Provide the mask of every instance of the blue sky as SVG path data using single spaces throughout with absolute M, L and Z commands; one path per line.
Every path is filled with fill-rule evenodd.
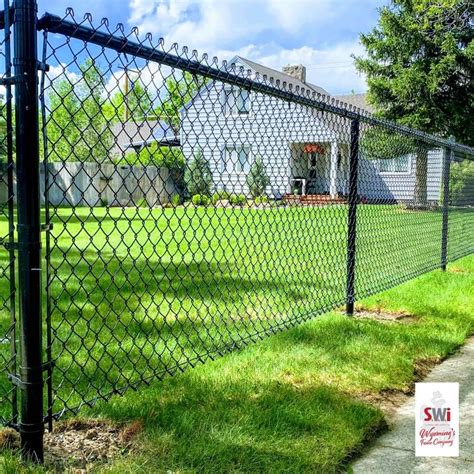
M 285 65 L 301 63 L 307 67 L 308 80 L 321 86 L 333 94 L 365 91 L 365 80 L 354 69 L 351 58 L 351 53 L 360 54 L 364 51 L 358 41 L 359 33 L 369 31 L 377 22 L 379 7 L 386 4 L 387 0 L 137 0 L 39 0 L 39 13 L 46 11 L 61 15 L 69 5 L 73 5 L 78 19 L 89 11 L 97 22 L 103 17 L 108 17 L 112 25 L 121 22 L 127 27 L 138 26 L 141 33 L 151 32 L 156 39 L 163 37 L 168 45 L 175 42 L 211 56 L 218 56 L 220 60 L 228 59 L 237 54 L 277 69 Z

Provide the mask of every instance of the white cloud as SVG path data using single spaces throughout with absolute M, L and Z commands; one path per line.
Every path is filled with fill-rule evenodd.
M 346 42 L 340 43 L 326 49 L 316 49 L 306 46 L 294 49 L 281 49 L 272 54 L 259 56 L 256 60 L 259 62 L 275 69 L 281 70 L 282 67 L 289 64 L 302 64 L 306 66 L 307 70 L 307 77 L 309 81 L 324 88 L 329 92 L 333 94 L 350 92 L 351 91 L 362 91 L 366 89 L 366 84 L 365 80 L 356 70 L 351 57 L 352 54 L 363 54 L 363 47 L 357 42 Z
M 221 50 L 216 52 L 219 58 L 226 58 L 230 60 L 233 56 L 237 55 L 274 69 L 281 70 L 285 66 L 291 64 L 302 64 L 306 66 L 307 72 L 307 81 L 324 88 L 331 94 L 340 94 L 353 92 L 361 92 L 366 90 L 366 82 L 364 77 L 359 74 L 353 63 L 352 54 L 361 55 L 365 53 L 362 46 L 357 40 L 352 42 L 342 42 L 324 49 L 318 49 L 305 46 L 290 49 L 278 48 L 271 52 L 268 45 L 258 45 L 252 44 L 244 46 L 236 50 Z
M 284 31 L 294 33 L 301 32 L 303 28 L 307 27 L 312 28 L 317 27 L 333 17 L 336 10 L 334 1 L 328 0 L 294 0 L 291 2 L 279 0 L 266 0 L 269 12 L 274 20 Z
M 257 32 L 264 28 L 264 24 L 261 20 L 264 12 L 258 7 L 249 15 L 249 10 L 254 4 L 248 0 L 231 1 L 202 0 L 198 3 L 194 0 L 170 0 L 166 2 L 161 0 L 132 0 L 130 5 L 131 11 L 130 24 L 136 24 L 143 33 L 148 32 L 157 33 L 167 39 L 169 43 L 176 42 L 182 45 L 190 44 L 191 48 L 197 48 L 203 51 L 207 51 L 213 48 L 217 44 L 227 44 L 253 32 Z M 236 21 L 239 17 L 242 21 Z
M 80 76 L 76 73 L 67 68 L 67 66 L 65 63 L 61 63 L 57 65 L 50 65 L 48 73 L 46 74 L 46 78 L 49 82 L 48 84 L 60 78 L 68 78 L 71 83 L 74 84 L 80 80 Z
M 129 23 L 138 26 L 143 33 L 147 32 L 156 33 L 172 41 L 182 44 L 192 43 L 193 48 L 213 48 L 218 44 L 225 45 L 244 38 L 257 35 L 271 28 L 277 28 L 283 33 L 294 33 L 299 32 L 307 25 L 314 27 L 331 17 L 331 0 L 294 0 L 290 1 L 274 0 L 199 0 L 131 0 Z
M 341 93 L 353 90 L 360 91 L 366 89 L 365 79 L 356 72 L 351 59 L 351 53 L 362 54 L 362 48 L 358 42 L 357 35 L 350 31 L 361 12 L 355 7 L 352 18 L 347 15 L 347 10 L 362 3 L 373 4 L 378 0 L 346 0 L 342 3 L 329 0 L 226 0 L 131 0 L 129 23 L 138 26 L 142 33 L 151 32 L 164 38 L 168 48 L 174 42 L 184 45 L 223 59 L 228 59 L 237 54 L 276 69 L 289 63 L 306 65 L 308 80 L 323 87 L 332 93 Z M 342 29 L 337 41 L 326 41 L 324 31 L 332 31 L 337 27 Z

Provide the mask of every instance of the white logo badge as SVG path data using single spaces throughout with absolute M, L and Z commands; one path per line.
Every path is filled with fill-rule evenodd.
M 454 457 L 459 455 L 459 383 L 416 383 L 416 409 L 415 415 L 416 419 L 415 452 L 417 457 Z

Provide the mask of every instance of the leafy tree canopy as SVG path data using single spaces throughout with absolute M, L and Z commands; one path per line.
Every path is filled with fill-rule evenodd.
M 138 152 L 133 151 L 126 154 L 125 159 L 119 162 L 130 165 L 146 166 L 151 165 L 158 167 L 165 167 L 174 170 L 179 170 L 184 168 L 185 160 L 182 150 L 177 147 L 159 146 L 157 142 L 156 142 L 144 147 Z
M 250 169 L 246 179 L 246 182 L 251 194 L 254 198 L 262 196 L 265 192 L 266 187 L 270 185 L 270 180 L 266 172 L 265 166 L 261 157 L 257 156 Z
M 209 164 L 201 150 L 197 150 L 193 158 L 189 163 L 185 170 L 184 179 L 188 193 L 192 196 L 197 194 L 202 195 L 210 196 L 213 182 L 212 175 Z
M 163 102 L 155 109 L 155 113 L 159 119 L 163 120 L 172 125 L 175 131 L 179 131 L 181 109 L 192 99 L 200 88 L 204 86 L 206 82 L 206 78 L 194 75 L 188 72 L 183 72 L 182 75 L 173 75 L 168 78 L 165 83 L 165 89 L 167 93 L 167 97 L 163 99 Z
M 0 164 L 5 164 L 8 160 L 8 154 L 7 137 L 8 133 L 7 120 L 7 107 L 6 103 L 0 103 Z
M 376 107 L 380 116 L 427 132 L 456 137 L 458 141 L 474 146 L 474 83 L 473 79 L 474 55 L 473 0 L 392 0 L 389 6 L 381 8 L 378 25 L 368 34 L 361 35 L 361 41 L 366 50 L 366 56 L 356 57 L 356 67 L 367 76 L 369 101 Z
M 106 99 L 104 75 L 97 63 L 91 59 L 87 59 L 80 67 L 80 79 L 74 82 L 67 76 L 53 83 L 49 95 L 50 113 L 46 123 L 50 153 L 49 157 L 50 161 L 60 161 L 101 162 L 107 160 L 114 139 L 111 130 L 111 122 L 106 113 Z
M 132 120 L 141 120 L 154 115 L 153 106 L 153 100 L 148 88 L 143 85 L 139 80 L 134 80 L 129 87 L 128 93 L 121 89 L 112 95 L 110 103 L 105 106 L 108 108 L 107 115 L 113 120 L 125 121 Z

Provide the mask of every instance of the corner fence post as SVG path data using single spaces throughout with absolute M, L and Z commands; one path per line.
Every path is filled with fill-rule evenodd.
M 449 193 L 450 171 L 450 166 L 451 164 L 453 151 L 449 148 L 444 148 L 443 155 L 443 197 L 442 220 L 442 229 L 441 252 L 441 267 L 442 271 L 446 271 L 447 261 L 448 228 L 449 220 Z
M 21 359 L 18 378 L 16 382 L 21 390 L 20 421 L 19 426 L 23 458 L 37 462 L 43 462 L 43 389 L 41 295 L 41 253 L 39 147 L 37 35 L 37 5 L 35 0 L 14 0 L 14 49 L 16 136 L 17 195 L 19 304 L 21 323 L 20 343 L 21 347 Z
M 358 181 L 359 139 L 359 131 L 360 123 L 358 117 L 351 121 L 350 155 L 349 160 L 350 164 L 349 169 L 348 222 L 347 247 L 347 280 L 346 303 L 346 314 L 350 316 L 354 314 L 355 290 L 355 276 L 356 254 L 357 207 L 358 197 L 357 185 Z

